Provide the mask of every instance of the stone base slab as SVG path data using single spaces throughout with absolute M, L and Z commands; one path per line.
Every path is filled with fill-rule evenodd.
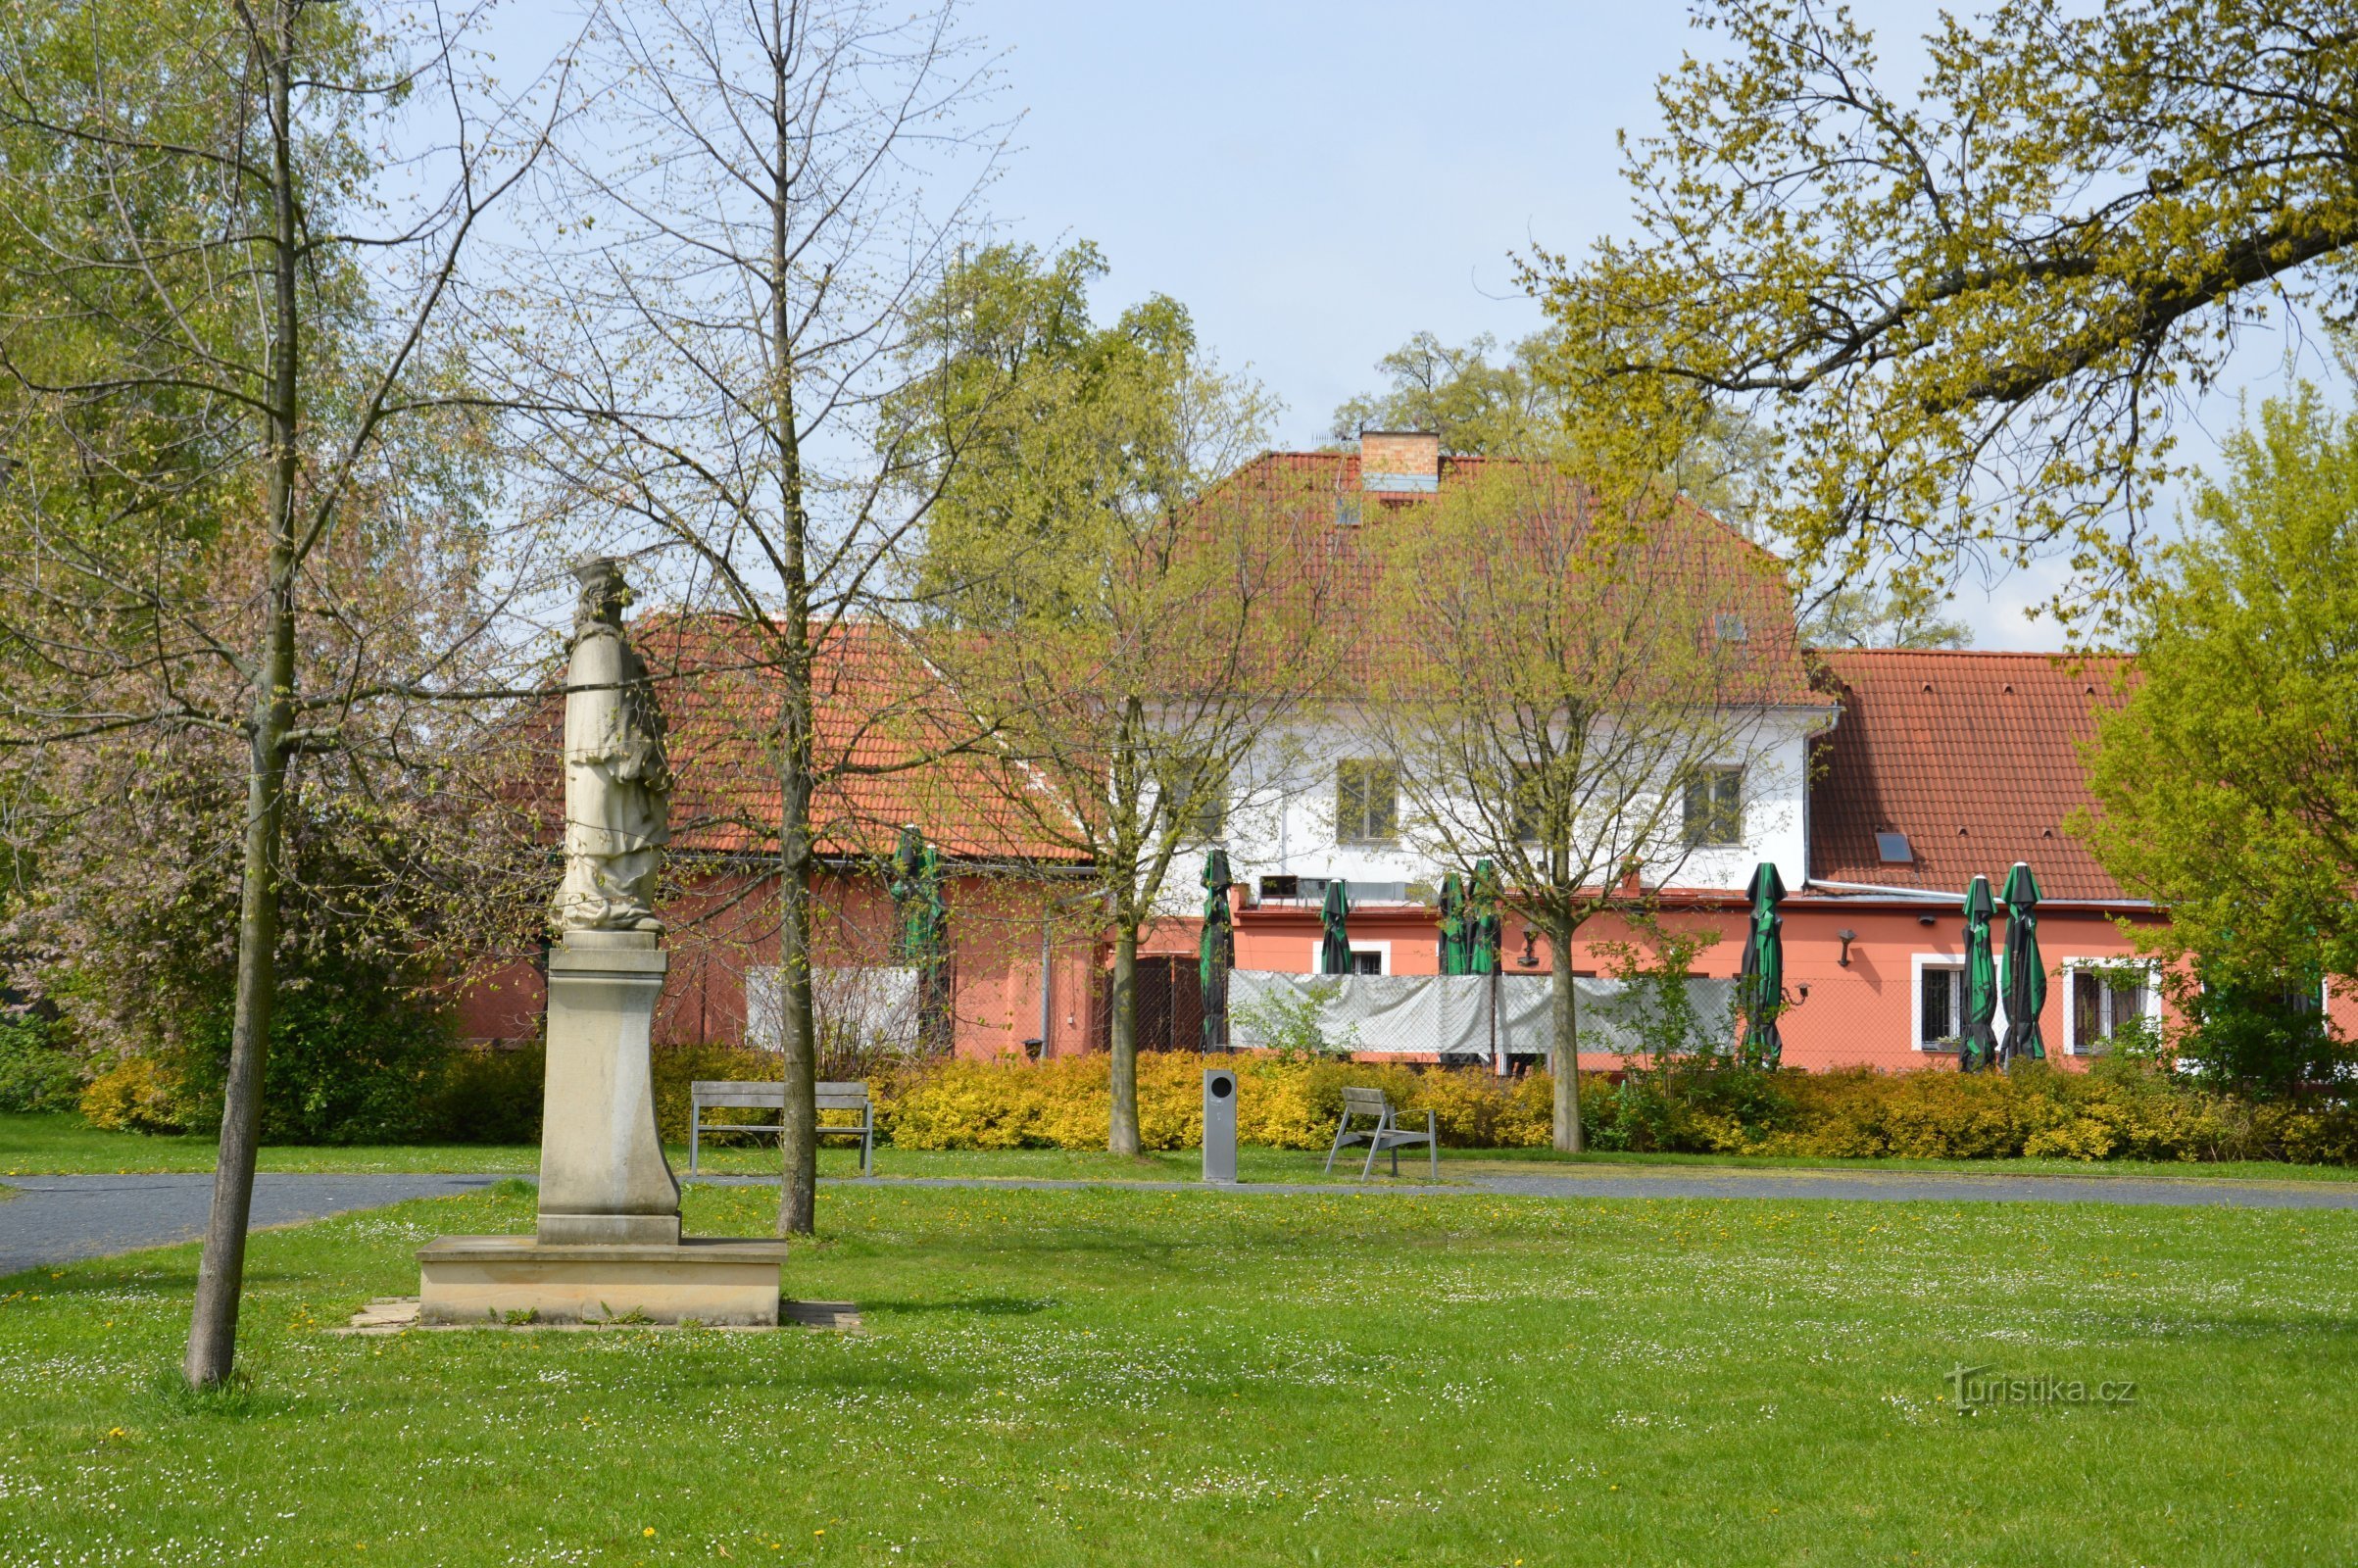
M 419 1321 L 424 1325 L 522 1321 L 546 1323 L 630 1321 L 773 1327 L 779 1322 L 780 1273 L 788 1244 L 775 1240 L 692 1238 L 670 1245 L 551 1245 L 533 1236 L 442 1236 L 418 1251 L 420 1273 Z
M 630 1245 L 676 1248 L 682 1244 L 681 1223 L 677 1212 L 663 1214 L 565 1213 L 542 1209 L 537 1216 L 536 1238 L 545 1247 Z

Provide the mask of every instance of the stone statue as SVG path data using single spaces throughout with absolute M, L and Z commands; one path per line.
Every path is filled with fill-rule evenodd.
M 621 616 L 627 593 L 618 562 L 601 556 L 583 561 L 573 568 L 581 587 L 566 677 L 563 752 L 565 773 L 565 878 L 552 904 L 551 921 L 559 937 L 575 931 L 662 931 L 652 904 L 662 848 L 667 841 L 667 802 L 671 786 L 663 722 L 646 667 L 623 634 Z

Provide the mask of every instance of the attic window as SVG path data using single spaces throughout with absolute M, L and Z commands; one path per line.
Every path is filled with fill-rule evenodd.
M 1714 618 L 1714 629 L 1717 640 L 1730 643 L 1741 643 L 1747 641 L 1748 631 L 1744 618 L 1740 614 L 1729 612 L 1718 612 Z
M 1911 864 L 1914 858 L 1911 847 L 1905 834 L 1900 832 L 1879 832 L 1875 834 L 1880 861 L 1887 864 Z
M 1355 527 L 1360 522 L 1360 498 L 1356 493 L 1338 492 L 1335 505 L 1335 523 L 1341 527 Z

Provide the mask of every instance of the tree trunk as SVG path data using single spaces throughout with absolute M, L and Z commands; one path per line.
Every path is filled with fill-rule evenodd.
M 1558 915 L 1550 921 L 1551 963 L 1550 986 L 1550 1069 L 1553 1081 L 1552 1146 L 1556 1151 L 1577 1153 L 1583 1152 L 1584 1140 L 1579 1102 L 1578 1028 L 1577 990 L 1573 968 L 1571 943 L 1575 928 L 1571 921 Z
M 786 755 L 803 759 L 799 768 L 790 760 L 781 772 L 780 956 L 781 1066 L 784 1092 L 780 1122 L 782 1188 L 777 1229 L 779 1235 L 810 1235 L 814 1232 L 816 1170 L 816 1047 L 811 954 L 811 864 L 809 689 L 807 678 L 796 691 L 789 682 Z
M 1111 1106 L 1109 1120 L 1108 1150 L 1114 1154 L 1136 1156 L 1141 1151 L 1137 1097 L 1137 931 L 1126 925 L 1116 934 L 1109 1031 Z
M 289 65 L 291 14 L 281 7 L 268 18 L 268 33 L 255 38 L 267 75 L 272 144 L 272 337 L 267 388 L 271 454 L 266 502 L 271 530 L 250 748 L 231 1043 L 215 1182 L 197 1280 L 183 1375 L 193 1387 L 217 1387 L 232 1373 L 244 1260 L 256 1161 L 281 910 L 280 867 L 295 662 L 293 589 L 297 564 L 294 502 L 298 456 L 298 298 Z
M 782 1039 L 781 1197 L 777 1225 L 779 1235 L 811 1235 L 814 1230 L 816 1170 L 815 1040 L 811 964 L 813 761 L 811 594 L 807 561 L 808 521 L 794 395 L 796 349 L 789 295 L 788 220 L 795 161 L 787 97 L 791 65 L 784 14 L 773 0 L 771 49 L 775 165 L 770 256 L 773 437 L 777 453 L 781 508 L 778 566 L 784 602 L 779 624 L 781 699 L 780 968 Z

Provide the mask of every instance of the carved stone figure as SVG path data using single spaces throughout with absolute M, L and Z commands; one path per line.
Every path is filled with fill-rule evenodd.
M 573 568 L 581 587 L 567 671 L 563 752 L 565 773 L 565 878 L 552 904 L 552 923 L 559 936 L 577 931 L 662 931 L 652 903 L 662 849 L 667 842 L 667 803 L 671 786 L 662 717 L 646 667 L 624 635 L 620 617 L 628 596 L 618 562 L 602 557 L 585 560 Z

